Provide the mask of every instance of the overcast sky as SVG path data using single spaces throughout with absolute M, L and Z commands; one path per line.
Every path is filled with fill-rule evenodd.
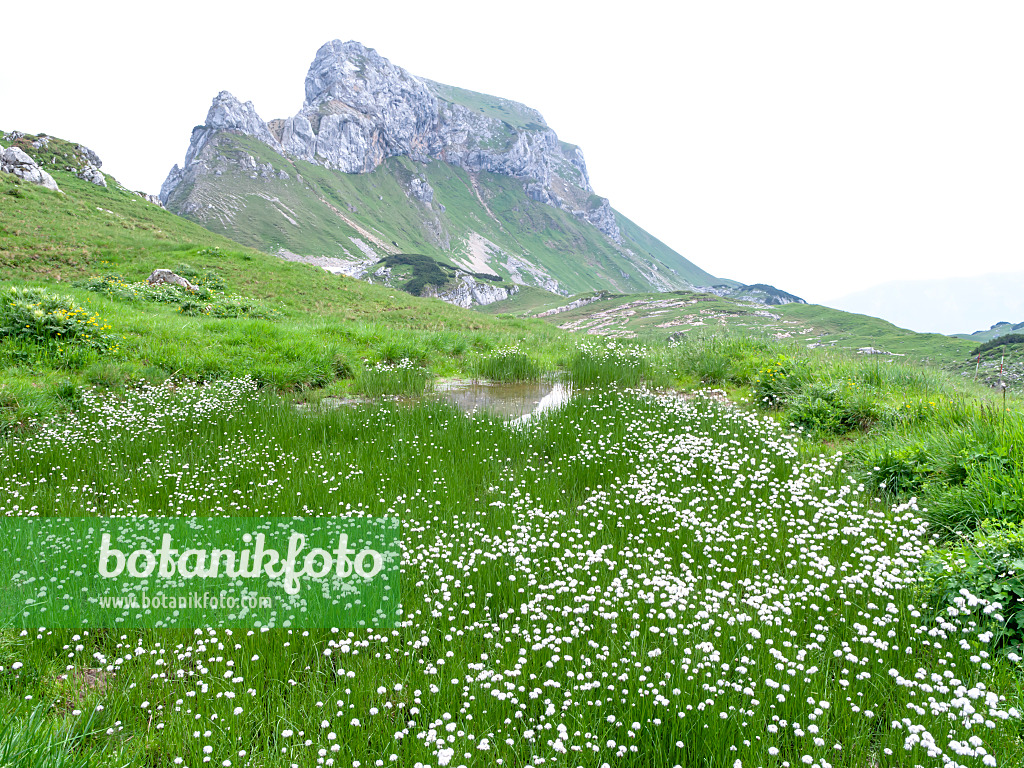
M 331 39 L 358 40 L 417 75 L 521 101 L 540 110 L 559 137 L 583 147 L 595 189 L 618 209 L 708 271 L 747 282 L 767 282 L 819 303 L 884 282 L 1014 271 L 1024 268 L 1024 3 L 1013 1 L 875 0 L 770 0 L 658 3 L 635 0 L 616 9 L 601 3 L 333 2 L 222 5 L 188 0 L 171 3 L 48 2 L 4 36 L 0 99 L 0 129 L 48 133 L 87 144 L 103 158 L 105 170 L 130 187 L 156 193 L 172 164 L 182 162 L 192 127 L 203 122 L 212 97 L 222 89 L 254 103 L 263 120 L 293 115 L 302 104 L 304 76 L 318 46 Z

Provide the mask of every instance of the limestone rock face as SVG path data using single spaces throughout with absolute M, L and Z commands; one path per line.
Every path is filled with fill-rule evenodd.
M 299 113 L 287 119 L 264 122 L 250 101 L 243 103 L 224 90 L 214 100 L 203 125 L 194 128 L 184 165 L 172 168 L 160 191 L 165 205 L 176 188 L 189 177 L 210 171 L 201 151 L 219 131 L 230 131 L 255 137 L 279 153 L 347 173 L 365 173 L 374 169 L 389 157 L 401 155 L 425 163 L 437 158 L 472 172 L 486 171 L 527 180 L 526 193 L 532 198 L 570 211 L 591 223 L 617 243 L 622 241 L 609 206 L 593 209 L 588 205 L 592 190 L 581 149 L 561 142 L 537 111 L 516 102 L 487 96 L 495 110 L 465 106 L 477 95 L 417 77 L 358 42 L 334 40 L 319 48 L 305 79 L 305 98 Z M 414 186 L 409 192 L 426 204 L 432 202 L 433 190 Z
M 193 128 L 189 149 L 185 159 L 185 167 L 189 166 L 201 151 L 211 137 L 221 130 L 233 131 L 254 137 L 276 149 L 280 149 L 279 143 L 271 133 L 266 123 L 259 117 L 252 102 L 241 102 L 227 91 L 221 91 L 214 99 L 207 115 L 204 125 Z
M 409 192 L 411 196 L 419 200 L 425 204 L 429 205 L 433 202 L 434 190 L 426 179 L 418 178 L 414 178 L 410 183 L 410 187 Z
M 457 273 L 458 282 L 453 286 L 441 290 L 431 285 L 426 286 L 423 295 L 429 297 L 434 297 L 451 304 L 466 308 L 477 305 L 481 306 L 504 300 L 517 293 L 519 289 L 515 284 L 506 288 L 476 281 L 470 274 Z
M 609 201 L 607 198 L 602 198 L 599 206 L 585 211 L 573 211 L 574 215 L 587 221 L 615 242 L 621 244 L 623 240 L 619 227 Z
M 51 175 L 44 170 L 26 153 L 18 147 L 9 147 L 0 151 L 0 171 L 10 173 L 30 183 L 36 184 L 55 191 L 60 191 L 58 185 Z

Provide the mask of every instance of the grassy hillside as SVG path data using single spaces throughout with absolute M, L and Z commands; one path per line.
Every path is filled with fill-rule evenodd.
M 432 81 L 427 81 L 431 88 L 440 99 L 462 106 L 506 123 L 515 128 L 530 130 L 541 130 L 547 127 L 536 111 L 518 102 Z
M 684 287 L 690 283 L 707 284 L 718 281 L 620 215 L 626 241 L 620 248 L 592 226 L 559 209 L 528 199 L 522 180 L 485 172 L 472 174 L 438 160 L 424 166 L 403 157 L 393 157 L 368 174 L 345 174 L 281 156 L 251 137 L 220 132 L 203 151 L 214 172 L 175 190 L 168 202 L 169 208 L 239 242 L 273 253 L 281 249 L 307 256 L 330 256 L 355 262 L 401 252 L 425 254 L 478 272 L 488 268 L 507 280 L 515 277 L 533 286 L 557 281 L 558 291 L 571 293 L 611 286 L 620 291 L 650 290 L 643 273 L 654 273 L 669 286 Z M 426 180 L 434 192 L 430 204 L 412 194 L 414 179 Z
M 545 320 L 566 330 L 600 336 L 664 342 L 669 339 L 710 330 L 735 332 L 778 339 L 791 339 L 808 348 L 825 347 L 854 351 L 868 347 L 916 361 L 963 369 L 969 366 L 975 344 L 961 339 L 935 334 L 922 334 L 899 328 L 881 319 L 848 313 L 822 306 L 792 303 L 780 306 L 767 306 L 699 293 L 683 291 L 669 294 L 583 294 L 567 298 L 537 296 L 481 308 L 484 313 L 509 312 L 522 317 L 530 317 L 582 300 L 589 302 L 574 309 L 545 316 Z M 602 297 L 597 301 L 590 301 L 594 296 Z
M 562 333 L 541 321 L 497 319 L 462 310 L 434 299 L 417 299 L 399 291 L 332 274 L 311 265 L 286 262 L 231 241 L 121 189 L 111 177 L 106 189 L 78 179 L 71 173 L 52 170 L 64 194 L 27 184 L 8 174 L 0 174 L 0 287 L 35 286 L 66 296 L 101 319 L 118 341 L 117 351 L 101 354 L 94 350 L 21 339 L 0 339 L 0 430 L 73 405 L 78 387 L 96 384 L 115 388 L 141 378 L 160 381 L 171 375 L 201 380 L 246 374 L 307 399 L 360 388 L 360 375 L 380 361 L 412 360 L 440 374 L 468 373 L 493 349 L 525 341 L 551 366 L 569 344 Z M 268 318 L 220 317 L 204 314 L 202 302 L 196 314 L 182 314 L 182 304 L 138 299 L 125 290 L 99 293 L 74 284 L 111 274 L 135 285 L 157 268 L 215 274 L 225 285 L 217 296 L 240 296 L 268 310 Z
M 968 334 L 954 334 L 959 338 L 968 339 L 976 342 L 980 344 L 997 338 L 1006 335 L 1018 332 L 1024 332 L 1024 323 L 1019 323 L 1001 322 L 994 325 L 989 330 L 981 330 Z

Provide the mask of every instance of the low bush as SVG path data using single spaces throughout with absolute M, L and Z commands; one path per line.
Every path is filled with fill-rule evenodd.
M 201 273 L 185 265 L 179 265 L 180 274 L 196 284 L 196 290 L 192 291 L 176 285 L 164 284 L 151 285 L 146 281 L 130 282 L 119 275 L 109 274 L 75 283 L 75 286 L 116 299 L 131 301 L 142 301 L 177 305 L 179 313 L 188 316 L 208 316 L 221 318 L 242 317 L 265 319 L 277 319 L 280 314 L 255 300 L 235 294 L 224 293 L 224 280 L 214 273 L 207 271 Z
M 117 338 L 108 332 L 111 328 L 99 315 L 75 303 L 72 297 L 37 288 L 11 287 L 0 293 L 0 340 L 24 341 L 58 350 L 69 345 L 84 347 L 99 352 L 108 352 L 117 349 Z
M 795 360 L 784 354 L 778 354 L 763 365 L 752 380 L 756 403 L 759 407 L 770 410 L 779 409 L 788 404 L 810 376 L 805 363 Z
M 1024 641 L 1024 522 L 984 521 L 973 534 L 965 535 L 943 549 L 931 551 L 925 564 L 923 588 L 928 603 L 938 614 L 949 608 L 975 607 L 979 623 L 991 630 L 995 642 L 1003 646 L 1020 646 Z M 986 602 L 998 605 L 998 610 L 980 607 Z
M 850 381 L 837 384 L 812 383 L 785 396 L 788 401 L 786 413 L 791 422 L 813 435 L 820 436 L 836 436 L 858 429 L 865 429 L 876 421 L 879 414 L 877 400 L 868 392 L 860 391 Z
M 1024 344 L 1024 334 L 1016 333 L 1012 333 L 997 337 L 976 347 L 970 354 L 975 356 L 1002 346 Z

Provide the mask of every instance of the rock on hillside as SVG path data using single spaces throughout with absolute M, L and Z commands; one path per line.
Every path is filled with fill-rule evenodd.
M 4 148 L 0 147 L 0 171 L 13 174 L 27 182 L 39 185 L 55 191 L 60 191 L 56 182 L 50 174 L 44 170 L 24 151 L 18 147 L 10 147 Z

